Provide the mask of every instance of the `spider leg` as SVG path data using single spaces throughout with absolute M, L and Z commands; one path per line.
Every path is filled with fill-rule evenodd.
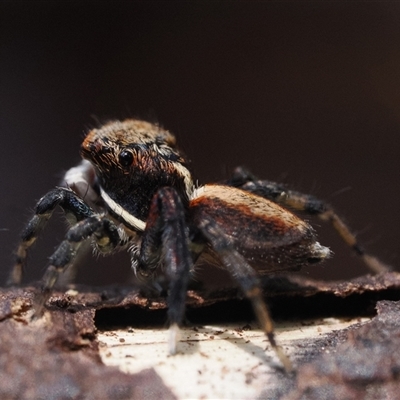
M 190 273 L 193 263 L 189 249 L 188 229 L 185 219 L 185 210 L 178 194 L 174 188 L 166 187 L 159 190 L 153 198 L 151 204 L 148 218 L 146 222 L 146 228 L 143 235 L 138 264 L 136 268 L 136 272 L 139 278 L 149 279 L 158 267 L 161 261 L 165 262 L 166 272 L 169 279 L 168 314 L 170 326 L 169 335 L 169 354 L 175 354 L 177 343 L 179 339 L 179 328 L 184 316 L 187 287 Z
M 374 273 L 382 273 L 392 270 L 391 266 L 387 265 L 375 257 L 366 252 L 346 223 L 335 211 L 328 203 L 313 196 L 299 192 L 287 189 L 284 185 L 270 181 L 258 179 L 243 167 L 239 167 L 235 169 L 232 179 L 227 182 L 230 186 L 234 186 L 268 199 L 291 209 L 303 212 L 310 215 L 315 215 L 322 221 L 329 222 L 344 241 L 363 261 L 368 268 Z
M 236 280 L 246 296 L 250 300 L 257 318 L 262 328 L 266 335 L 271 346 L 287 372 L 292 371 L 292 366 L 291 362 L 282 349 L 276 342 L 275 338 L 273 322 L 266 304 L 263 299 L 260 281 L 256 272 L 247 262 L 242 255 L 237 252 L 223 232 L 213 220 L 209 219 L 204 219 L 200 222 L 199 227 L 203 234 L 211 244 L 214 250 L 217 252 L 226 268 Z
M 35 300 L 36 305 L 35 316 L 40 316 L 44 306 L 50 295 L 53 288 L 59 277 L 74 261 L 80 247 L 89 237 L 94 237 L 99 248 L 104 252 L 109 252 L 117 246 L 125 244 L 125 238 L 123 234 L 112 221 L 105 218 L 101 215 L 94 215 L 81 221 L 69 229 L 64 240 L 52 255 L 49 260 L 49 264 L 43 278 L 42 290 Z
M 26 263 L 27 253 L 28 250 L 36 240 L 50 218 L 56 207 L 60 206 L 66 214 L 67 218 L 71 224 L 75 223 L 90 216 L 95 212 L 76 194 L 68 188 L 57 187 L 49 192 L 38 201 L 35 209 L 35 213 L 21 233 L 21 241 L 16 251 L 15 259 L 15 263 L 12 269 L 7 283 L 10 285 L 19 285 L 22 279 L 24 267 Z

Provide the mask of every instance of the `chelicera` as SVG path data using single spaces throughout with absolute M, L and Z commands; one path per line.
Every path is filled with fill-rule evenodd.
M 189 279 L 200 257 L 205 255 L 230 273 L 252 304 L 256 316 L 272 347 L 287 371 L 291 368 L 290 362 L 275 341 L 273 325 L 261 291 L 259 275 L 298 269 L 306 265 L 322 261 L 331 255 L 330 250 L 318 243 L 313 227 L 288 210 L 302 211 L 330 222 L 344 240 L 365 262 L 373 272 L 383 272 L 389 268 L 363 250 L 347 226 L 328 204 L 312 196 L 289 190 L 283 185 L 257 178 L 243 168 L 237 168 L 229 181 L 218 184 L 195 185 L 185 157 L 177 148 L 174 135 L 157 124 L 131 119 L 111 122 L 88 133 L 81 147 L 82 162 L 67 172 L 64 179 L 68 187 L 56 187 L 38 201 L 35 213 L 22 232 L 20 244 L 16 252 L 16 262 L 10 277 L 10 284 L 20 284 L 28 250 L 34 242 L 57 206 L 63 209 L 71 225 L 63 241 L 51 257 L 44 277 L 37 313 L 41 311 L 60 275 L 72 264 L 82 244 L 89 239 L 100 253 L 110 253 L 123 248 L 130 253 L 132 268 L 140 279 L 149 281 L 162 266 L 169 281 L 168 300 L 170 328 L 169 352 L 173 355 L 176 351 L 180 324 L 184 317 L 186 293 Z

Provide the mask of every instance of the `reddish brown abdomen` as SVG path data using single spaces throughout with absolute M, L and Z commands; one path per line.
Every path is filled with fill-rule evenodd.
M 190 203 L 191 216 L 196 223 L 205 218 L 212 219 L 231 241 L 235 249 L 248 259 L 261 273 L 268 273 L 275 270 L 298 269 L 303 265 L 315 260 L 314 248 L 315 238 L 314 232 L 310 225 L 279 205 L 261 197 L 233 187 L 218 185 L 206 185 L 196 191 Z

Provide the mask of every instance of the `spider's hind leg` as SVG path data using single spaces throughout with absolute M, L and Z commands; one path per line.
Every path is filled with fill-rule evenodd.
M 227 184 L 261 196 L 290 209 L 302 212 L 309 215 L 316 215 L 321 221 L 329 222 L 346 244 L 351 247 L 356 254 L 361 258 L 366 266 L 374 273 L 382 273 L 392 270 L 391 266 L 387 265 L 375 257 L 365 251 L 361 244 L 359 243 L 355 234 L 353 233 L 345 222 L 328 203 L 313 196 L 288 189 L 285 185 L 270 181 L 257 179 L 253 174 L 243 167 L 239 167 L 235 169 L 232 177 Z
M 230 274 L 235 279 L 246 296 L 250 300 L 257 318 L 260 324 L 262 329 L 265 333 L 272 348 L 287 372 L 292 371 L 292 366 L 291 362 L 282 349 L 276 342 L 275 338 L 273 322 L 266 304 L 263 299 L 260 280 L 256 272 L 247 262 L 242 255 L 237 252 L 223 232 L 212 219 L 204 219 L 199 223 L 199 227 L 204 235 L 218 254 Z

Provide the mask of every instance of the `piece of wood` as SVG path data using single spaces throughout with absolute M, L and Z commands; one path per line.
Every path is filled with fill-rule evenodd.
M 49 300 L 43 317 L 32 322 L 34 295 L 38 289 L 33 287 L 0 289 L 0 399 L 65 398 L 155 399 L 217 398 L 248 398 L 297 400 L 302 399 L 356 399 L 396 398 L 400 390 L 400 304 L 394 301 L 376 301 L 384 299 L 400 300 L 400 274 L 395 272 L 374 276 L 365 276 L 345 282 L 319 282 L 292 275 L 267 279 L 264 287 L 274 318 L 283 322 L 277 323 L 277 340 L 291 358 L 296 369 L 292 375 L 283 372 L 265 337 L 254 322 L 250 306 L 237 289 L 200 290 L 188 292 L 187 315 L 192 324 L 183 330 L 178 354 L 173 357 L 167 355 L 166 298 L 146 298 L 134 288 L 117 286 L 102 288 L 72 286 L 67 292 L 54 292 Z M 377 305 L 378 315 L 373 311 Z

